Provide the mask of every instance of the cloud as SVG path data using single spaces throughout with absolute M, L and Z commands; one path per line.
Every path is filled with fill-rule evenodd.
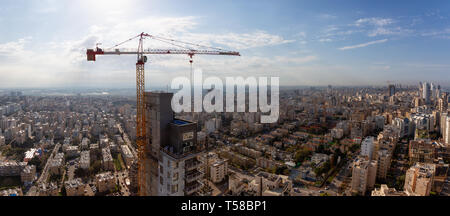
M 56 5 L 60 2 L 53 0 L 42 0 L 34 6 L 34 12 L 40 14 L 46 14 L 55 13 L 58 11 L 58 7 Z
M 409 35 L 413 33 L 414 31 L 409 29 L 405 29 L 401 27 L 388 28 L 384 28 L 380 27 L 381 28 L 377 28 L 369 32 L 368 36 L 373 37 L 383 35 Z
M 392 67 L 390 65 L 380 64 L 375 64 L 368 67 L 373 70 L 377 70 L 379 71 L 381 70 L 386 71 L 391 69 Z
M 315 39 L 320 42 L 326 42 L 341 41 L 346 39 L 351 35 L 358 33 L 363 32 L 362 30 L 358 29 L 352 29 L 347 27 L 349 26 L 343 26 L 329 25 L 323 30 L 322 31 L 322 35 L 319 36 Z
M 413 33 L 413 30 L 403 28 L 403 27 L 394 24 L 398 23 L 398 21 L 390 18 L 385 18 L 374 17 L 370 18 L 362 18 L 357 20 L 353 25 L 365 31 L 369 37 L 373 37 L 383 35 L 404 35 Z
M 450 39 L 450 28 L 445 28 L 447 29 L 439 30 L 432 30 L 426 31 L 420 34 L 421 36 L 428 37 L 442 38 L 446 39 Z
M 334 25 L 330 25 L 329 27 L 328 25 L 324 31 L 326 33 L 333 32 L 339 30 L 339 27 L 338 27 Z
M 338 49 L 340 50 L 346 50 L 359 48 L 366 47 L 370 45 L 378 44 L 387 42 L 388 40 L 389 39 L 385 39 L 381 40 L 378 40 L 365 43 L 356 45 L 342 47 Z
M 318 15 L 319 18 L 324 19 L 336 19 L 337 17 L 337 16 L 330 14 L 322 14 Z
M 448 17 L 441 15 L 441 13 L 439 9 L 434 9 L 436 10 L 430 10 L 425 13 L 425 16 L 430 17 L 434 17 L 441 20 L 444 19 L 445 19 Z
M 310 56 L 298 57 L 291 57 L 291 58 L 283 56 L 276 56 L 274 59 L 278 62 L 283 63 L 287 63 L 302 64 L 318 60 L 318 57 L 314 55 L 308 55 Z
M 378 18 L 374 17 L 372 18 L 364 18 L 358 19 L 355 23 L 356 26 L 363 26 L 369 24 L 369 25 L 382 26 L 390 25 L 391 24 L 395 22 L 392 19 L 388 18 Z
M 129 32 L 139 33 L 143 31 L 149 31 L 146 33 L 168 38 L 176 38 L 177 40 L 210 46 L 219 46 L 230 49 L 247 49 L 260 47 L 273 46 L 295 42 L 295 40 L 288 40 L 279 35 L 271 34 L 265 31 L 257 30 L 241 33 L 232 32 L 224 33 L 191 33 L 195 30 L 200 18 L 198 17 L 188 16 L 186 17 L 148 17 L 133 21 L 115 23 L 110 26 L 91 26 L 89 35 L 96 35 L 105 47 L 112 47 L 116 43 L 127 40 L 133 36 Z M 148 41 L 147 43 L 151 46 L 165 48 L 169 47 L 174 48 L 174 46 L 165 44 L 157 41 Z
M 91 26 L 84 36 L 72 39 L 42 43 L 37 46 L 26 46 L 33 42 L 31 36 L 21 39 L 0 44 L 0 73 L 2 77 L 0 81 L 0 87 L 37 87 L 44 86 L 53 87 L 76 86 L 132 86 L 135 82 L 134 66 L 135 56 L 117 56 L 101 57 L 96 64 L 86 61 L 86 49 L 95 47 L 95 43 L 103 43 L 101 47 L 108 48 L 133 36 L 130 32 L 137 34 L 143 31 L 156 35 L 208 46 L 217 46 L 239 51 L 248 49 L 273 46 L 294 42 L 281 36 L 260 30 L 254 30 L 241 33 L 234 32 L 222 33 L 204 33 L 196 32 L 200 17 L 147 17 L 136 20 L 124 20 L 120 22 L 106 23 Z M 218 74 L 225 73 L 230 70 L 237 71 L 239 75 L 244 71 L 251 71 L 255 73 L 277 73 L 276 69 L 280 64 L 271 57 L 250 58 L 246 57 L 238 58 L 231 57 L 197 56 L 195 60 L 196 66 Z M 175 76 L 184 75 L 189 69 L 188 56 L 149 56 L 151 71 L 147 76 L 150 81 L 150 85 L 161 84 L 166 84 Z M 294 65 L 314 61 L 318 57 L 312 56 L 304 57 L 275 57 L 281 62 Z M 146 40 L 145 48 L 179 48 L 150 40 Z M 119 47 L 137 49 L 137 40 Z
M 26 38 L 22 38 L 16 41 L 13 41 L 2 44 L 0 44 L 0 57 L 1 55 L 5 56 L 7 55 L 10 56 L 14 56 L 19 54 L 23 54 L 23 53 L 25 50 L 25 45 L 33 38 L 29 37 L 24 37 Z
M 227 47 L 227 48 L 243 50 L 253 48 L 272 46 L 280 45 L 295 42 L 295 40 L 288 40 L 282 37 L 282 36 L 270 34 L 264 31 L 257 30 L 257 31 L 246 33 L 234 33 L 218 34 L 196 33 L 189 33 L 178 37 L 185 41 L 191 41 L 209 45 L 218 45 Z
M 322 38 L 318 40 L 320 41 L 318 42 L 332 42 L 333 40 L 329 38 Z
M 301 38 L 305 38 L 307 35 L 307 33 L 302 31 L 302 32 L 297 33 L 295 36 L 297 36 Z
M 58 8 L 54 7 L 46 7 L 48 8 L 44 8 L 36 9 L 35 12 L 41 14 L 45 14 L 54 13 L 58 11 Z

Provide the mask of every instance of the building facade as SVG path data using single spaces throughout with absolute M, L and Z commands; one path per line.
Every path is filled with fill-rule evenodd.
M 429 163 L 417 163 L 409 169 L 406 173 L 404 189 L 408 195 L 417 196 L 428 196 L 430 193 L 434 179 L 434 177 L 436 170 L 436 165 Z
M 369 160 L 368 157 L 358 157 L 353 164 L 352 176 L 351 189 L 353 193 L 355 193 L 365 195 L 365 194 L 367 190 L 371 190 L 374 188 L 376 177 L 377 165 L 377 161 Z
M 146 93 L 147 113 L 147 119 L 151 122 L 147 126 L 147 132 L 150 136 L 148 142 L 148 160 L 145 162 L 146 166 L 146 171 L 151 179 L 147 181 L 147 194 L 163 196 L 174 196 L 193 195 L 197 193 L 203 185 L 202 180 L 205 174 L 200 171 L 202 163 L 199 159 L 202 153 L 200 148 L 197 143 L 197 123 L 175 118 L 173 110 L 171 108 L 172 93 Z

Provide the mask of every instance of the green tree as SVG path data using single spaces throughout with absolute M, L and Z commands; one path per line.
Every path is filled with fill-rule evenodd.
M 60 182 L 62 178 L 62 175 L 60 174 L 54 174 L 52 173 L 49 177 L 49 181 L 52 182 Z
M 79 178 L 83 178 L 87 176 L 88 176 L 88 172 L 86 170 L 81 168 L 77 168 L 74 172 L 75 176 Z
M 100 172 L 101 170 L 102 164 L 100 160 L 98 160 L 93 163 L 91 165 L 89 169 L 89 172 L 91 176 L 96 174 Z
M 351 146 L 350 149 L 351 152 L 356 152 L 360 147 L 360 145 L 356 144 L 355 144 Z
M 402 176 L 399 176 L 396 178 L 395 187 L 397 190 L 402 190 L 404 185 L 405 179 L 405 175 L 400 175 Z
M 310 150 L 306 148 L 301 148 L 303 149 L 298 150 L 295 155 L 295 161 L 298 163 L 300 163 L 306 160 L 312 153 Z
M 327 162 L 325 162 L 322 166 L 315 169 L 314 171 L 318 177 L 319 176 L 320 176 L 325 173 L 329 173 L 328 172 L 331 168 L 331 164 L 328 160 Z

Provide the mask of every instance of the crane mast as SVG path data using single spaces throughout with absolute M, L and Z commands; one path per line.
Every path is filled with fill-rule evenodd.
M 114 46 L 113 49 L 129 41 L 139 38 L 139 43 L 137 51 L 122 51 L 118 49 L 111 51 L 105 51 L 97 46 L 96 49 L 88 49 L 86 53 L 88 61 L 96 61 L 96 55 L 137 55 L 136 72 L 136 92 L 137 102 L 136 107 L 137 111 L 136 116 L 136 142 L 138 149 L 138 173 L 137 171 L 138 193 L 141 196 L 146 196 L 147 190 L 146 186 L 148 181 L 146 178 L 145 169 L 145 163 L 148 150 L 146 145 L 147 137 L 146 133 L 145 94 L 145 64 L 148 58 L 144 55 L 188 55 L 190 58 L 191 68 L 192 66 L 192 59 L 194 55 L 215 55 L 236 56 L 240 56 L 240 52 L 226 51 L 218 48 L 208 47 L 192 43 L 179 41 L 151 35 L 144 33 L 142 33 L 136 36 Z M 208 48 L 208 49 L 199 50 L 190 48 L 182 49 L 150 49 L 144 50 L 144 39 L 149 38 L 180 47 L 185 47 L 181 45 L 176 45 L 179 43 L 186 45 Z
M 136 113 L 136 141 L 138 149 L 138 192 L 141 196 L 145 196 L 147 191 L 145 181 L 146 183 L 145 167 L 144 167 L 146 151 L 146 133 L 145 110 L 145 64 L 147 60 L 146 57 L 142 54 L 143 48 L 143 34 L 142 32 L 139 42 L 137 59 L 136 68 L 136 94 L 137 98 Z

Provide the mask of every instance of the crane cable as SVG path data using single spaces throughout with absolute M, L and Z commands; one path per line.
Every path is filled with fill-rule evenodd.
M 162 37 L 158 36 L 152 36 L 150 37 L 157 38 L 165 40 L 169 40 L 169 41 L 181 43 L 190 45 L 194 46 L 207 48 L 212 49 L 214 49 L 220 51 L 226 51 L 226 50 L 219 48 L 207 46 L 199 44 L 195 44 L 193 43 L 180 41 L 172 39 Z
M 120 43 L 113 46 L 113 47 L 107 49 L 112 49 L 124 44 L 137 38 L 141 36 L 142 35 L 138 35 L 134 37 Z
M 154 38 L 152 39 L 165 43 L 175 46 L 185 49 L 187 49 L 191 51 L 194 51 L 194 49 L 191 49 L 191 48 L 180 45 L 166 41 L 160 39 Z
M 142 38 L 145 39 L 146 37 L 162 42 L 175 46 L 193 51 L 195 50 L 191 48 L 177 44 L 175 43 L 180 43 L 193 46 L 200 47 L 217 50 L 218 51 L 228 51 L 220 48 L 219 48 L 207 46 L 204 45 L 181 41 L 163 37 L 151 35 L 146 35 L 148 36 Z M 140 35 L 138 35 L 129 39 L 117 44 L 107 49 L 113 49 L 124 44 L 137 38 L 141 37 L 141 33 Z

